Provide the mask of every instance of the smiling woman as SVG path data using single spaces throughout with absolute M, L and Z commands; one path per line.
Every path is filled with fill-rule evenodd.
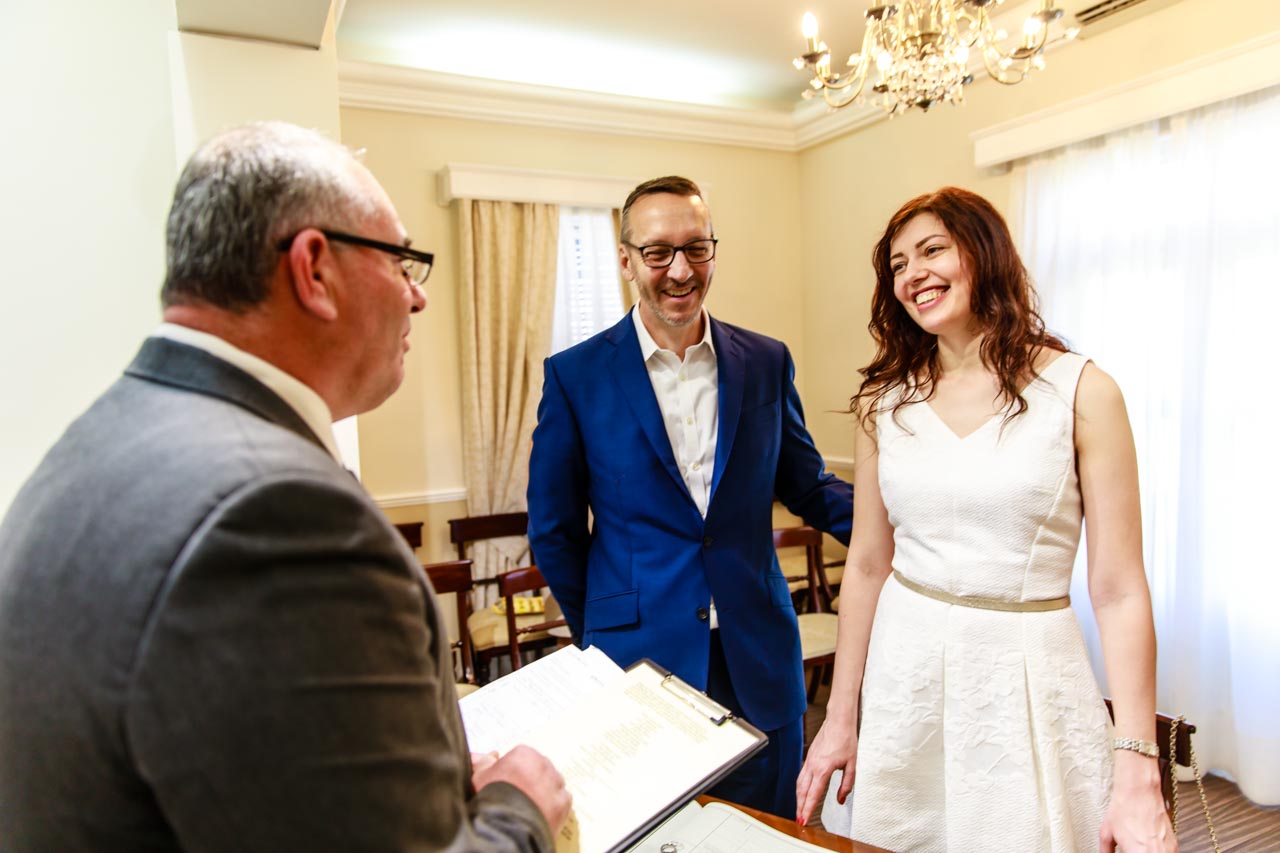
M 1163 806 L 1154 740 L 1154 635 L 1140 547 L 1137 475 L 1131 434 L 1119 390 L 1110 378 L 1047 332 L 1035 309 L 1035 296 L 1004 220 L 989 202 L 971 192 L 949 186 L 908 202 L 894 215 L 872 254 L 877 280 L 871 329 L 879 348 L 852 403 L 862 429 L 856 434 L 854 528 L 844 577 L 831 700 L 797 783 L 798 817 L 805 820 L 840 772 L 823 814 L 824 826 L 851 831 L 856 839 L 894 850 L 997 848 L 1021 850 L 1122 848 L 1172 851 L 1175 841 Z M 1084 517 L 1088 517 L 1089 592 L 1103 637 L 1115 711 L 1115 741 L 1067 592 Z

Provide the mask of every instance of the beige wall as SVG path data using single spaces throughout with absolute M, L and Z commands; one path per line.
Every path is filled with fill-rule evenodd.
M 342 110 L 343 143 L 368 150 L 364 160 L 388 190 L 415 243 L 437 253 L 437 265 L 428 284 L 429 305 L 424 316 L 415 319 L 405 381 L 400 391 L 378 410 L 359 418 L 363 480 L 374 495 L 382 499 L 429 494 L 435 499 L 464 489 L 461 448 L 457 227 L 454 210 L 436 202 L 435 173 L 447 162 L 478 163 L 642 179 L 670 173 L 684 174 L 707 184 L 720 247 L 716 275 L 707 306 L 717 317 L 790 341 L 798 351 L 803 332 L 798 163 L 794 154 L 694 143 L 674 143 L 607 135 L 592 135 L 357 109 Z M 447 557 L 436 545 L 444 532 L 424 528 L 424 560 Z M 395 510 L 398 520 L 425 518 L 427 507 Z M 455 500 L 443 517 L 465 514 L 465 505 Z
M 803 341 L 806 367 L 805 402 L 814 407 L 849 398 L 860 380 L 855 370 L 868 363 L 875 350 L 866 330 L 873 283 L 869 253 L 891 214 L 909 198 L 947 184 L 964 186 L 985 196 L 1007 213 L 1013 187 L 1010 175 L 975 169 L 970 133 L 1170 67 L 1280 29 L 1280 6 L 1261 0 L 1183 0 L 1140 20 L 1049 53 L 1046 70 L 1023 84 L 1009 88 L 984 79 L 969 88 L 965 107 L 938 107 L 926 114 L 911 113 L 800 153 L 800 194 L 813 215 L 805 215 L 804 248 L 806 291 Z M 809 419 L 817 445 L 828 455 L 850 457 L 852 436 L 850 425 L 829 418 Z
M 118 375 L 158 316 L 158 293 L 163 271 L 163 225 L 175 175 L 166 36 L 176 22 L 172 0 L 137 0 L 127 16 L 111 3 L 6 3 L 0 29 L 5 121 L 0 143 L 0 247 L 4 260 L 0 322 L 0 388 L 0 517 L 45 452 L 69 424 Z

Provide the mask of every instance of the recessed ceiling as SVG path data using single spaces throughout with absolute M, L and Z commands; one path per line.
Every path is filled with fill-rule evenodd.
M 686 103 L 792 112 L 808 79 L 790 63 L 804 46 L 799 26 L 804 11 L 812 10 L 822 21 L 824 37 L 836 51 L 857 49 L 866 3 L 853 0 L 659 0 L 627 5 L 597 0 L 345 0 L 337 31 L 337 48 L 340 59 L 363 61 L 490 79 Z

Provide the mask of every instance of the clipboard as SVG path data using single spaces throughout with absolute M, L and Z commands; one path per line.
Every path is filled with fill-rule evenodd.
M 628 849 L 638 843 L 697 796 L 717 784 L 767 745 L 767 735 L 747 721 L 738 717 L 722 705 L 649 659 L 644 658 L 627 668 L 628 672 L 640 667 L 647 667 L 662 676 L 661 687 L 688 705 L 715 727 L 732 726 L 751 737 L 750 745 L 731 759 L 681 792 L 678 796 L 615 846 L 608 848 L 608 853 L 617 853 Z
M 597 649 L 568 646 L 515 671 L 459 701 L 471 750 L 504 752 L 518 743 L 526 743 L 548 756 L 563 775 L 574 800 L 574 815 L 556 839 L 556 853 L 615 853 L 633 845 L 704 790 L 716 784 L 764 746 L 768 736 L 649 659 L 643 659 L 622 670 Z

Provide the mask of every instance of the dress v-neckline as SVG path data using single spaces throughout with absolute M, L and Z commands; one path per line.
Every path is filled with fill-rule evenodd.
M 928 400 L 924 400 L 924 405 L 934 418 L 953 439 L 960 442 L 964 442 L 976 434 L 981 431 L 1000 415 L 1001 412 L 994 413 L 985 419 L 970 431 L 962 436 L 943 419 L 940 414 L 936 411 Z
M 949 435 L 958 442 L 964 442 L 983 430 L 1004 413 L 1004 410 L 998 411 L 990 415 L 966 434 L 962 436 L 936 411 L 929 400 L 923 400 L 924 406 Z M 1061 352 L 1018 391 L 1020 395 L 1025 395 L 1035 382 L 1043 378 L 1067 353 Z

